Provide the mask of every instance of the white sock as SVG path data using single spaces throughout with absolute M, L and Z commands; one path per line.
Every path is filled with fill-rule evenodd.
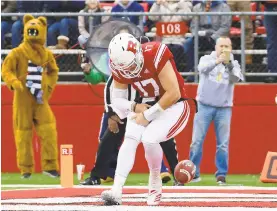
M 161 147 L 159 143 L 143 143 L 144 148 L 145 152 L 145 157 L 147 161 L 150 172 L 153 170 L 154 171 L 160 171 L 161 167 L 162 158 L 163 156 L 163 152 Z
M 119 150 L 117 161 L 117 165 L 116 169 L 114 182 L 113 187 L 112 189 L 118 191 L 122 191 L 122 189 L 124 185 L 126 180 L 129 173 L 133 167 L 135 159 L 136 154 L 136 150 L 140 142 L 133 139 L 126 137 L 122 145 Z
M 114 183 L 112 187 L 112 190 L 119 193 L 122 193 L 122 190 L 127 178 L 128 177 L 124 177 L 120 175 L 116 174 L 114 178 Z
M 149 178 L 149 185 L 151 185 L 153 187 L 158 186 L 159 188 L 160 184 L 160 176 L 161 164 L 163 156 L 163 152 L 161 147 L 160 144 L 147 143 L 143 143 L 145 151 L 145 155 L 148 165 L 150 173 Z M 158 184 L 155 184 L 156 183 Z

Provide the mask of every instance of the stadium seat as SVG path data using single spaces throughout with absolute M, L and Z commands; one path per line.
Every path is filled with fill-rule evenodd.
M 256 12 L 257 10 L 257 3 L 256 2 L 252 2 L 251 5 L 251 10 L 252 12 Z M 237 16 L 233 16 L 232 19 L 233 22 L 239 22 L 240 20 L 239 16 L 235 15 Z M 254 15 L 251 16 L 252 21 L 255 21 L 256 20 L 256 16 Z M 261 9 L 261 11 L 264 11 L 264 7 L 262 4 Z
M 233 36 L 237 36 L 241 34 L 241 29 L 240 28 L 232 27 L 231 27 L 230 31 L 230 35 Z
M 251 4 L 251 8 L 252 12 L 256 12 L 257 10 L 257 3 L 256 2 L 252 2 Z M 251 17 L 252 21 L 255 21 L 256 20 L 256 16 L 252 15 Z
M 240 19 L 238 15 L 234 15 L 236 16 L 232 16 L 232 21 L 234 22 L 238 22 Z
M 233 36 L 240 36 L 241 32 L 241 29 L 237 27 L 231 27 L 230 31 L 230 35 Z M 256 2 L 252 2 L 251 5 L 251 9 L 253 12 L 257 12 L 255 11 L 259 10 L 263 12 L 265 9 L 263 4 L 260 4 L 260 8 L 258 10 L 257 5 L 257 3 Z M 266 34 L 266 31 L 264 26 L 260 26 L 253 30 L 259 35 Z M 240 19 L 239 16 L 233 16 L 232 18 L 233 24 L 235 21 L 235 23 L 239 22 Z M 251 16 L 252 21 L 258 20 L 256 19 L 258 18 L 254 15 Z M 264 19 L 264 16 L 261 16 L 261 19 Z
M 266 30 L 264 26 L 261 26 L 256 28 L 256 33 L 260 35 L 262 34 L 266 34 Z

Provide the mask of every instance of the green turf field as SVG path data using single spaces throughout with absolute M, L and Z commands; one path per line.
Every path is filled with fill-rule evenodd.
M 49 184 L 54 185 L 58 185 L 60 181 L 59 182 L 59 178 L 52 178 L 48 176 L 41 174 L 33 174 L 30 179 L 21 179 L 20 174 L 12 173 L 1 173 L 1 185 L 16 184 L 28 184 L 45 185 Z M 253 186 L 262 187 L 260 186 L 269 187 L 277 187 L 277 183 L 263 183 L 259 181 L 259 175 L 228 175 L 226 179 L 227 179 L 227 185 L 234 186 Z M 148 174 L 130 174 L 127 181 L 126 185 L 147 185 L 148 179 Z M 202 181 L 197 183 L 192 183 L 186 185 L 190 186 L 213 186 L 217 185 L 215 179 L 214 175 L 205 175 L 201 175 Z M 79 184 L 78 180 L 76 175 L 74 175 L 74 183 L 75 185 Z M 164 185 L 172 186 L 172 180 Z M 3 187 L 2 186 L 2 190 L 7 189 L 12 189 Z M 85 178 L 89 176 L 89 174 L 85 174 Z M 105 185 L 110 185 L 113 183 L 106 183 Z

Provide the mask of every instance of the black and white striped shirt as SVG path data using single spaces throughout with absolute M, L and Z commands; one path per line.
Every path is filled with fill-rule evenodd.
M 37 102 L 41 104 L 42 102 L 42 85 L 41 87 L 42 77 L 43 67 L 34 64 L 30 61 L 28 61 L 28 74 L 26 78 L 26 87 L 30 90 L 31 94 L 35 97 Z
M 113 112 L 113 110 L 111 106 L 111 101 L 113 85 L 113 78 L 114 77 L 110 76 L 107 81 L 104 90 L 104 96 L 105 112 Z M 129 84 L 128 87 L 128 99 L 129 101 L 134 100 L 137 96 L 138 94 L 136 90 Z

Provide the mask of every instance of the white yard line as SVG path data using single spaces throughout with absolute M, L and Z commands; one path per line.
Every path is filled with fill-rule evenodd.
M 142 211 L 140 210 L 149 211 L 185 211 L 183 210 L 192 211 L 235 211 L 233 210 L 240 211 L 273 211 L 273 209 L 271 208 L 259 208 L 229 207 L 177 207 L 159 206 L 155 207 L 141 206 L 108 206 L 110 207 L 102 206 L 80 205 L 81 206 L 76 205 L 70 206 L 72 205 L 54 205 L 48 206 L 38 205 L 34 206 L 26 205 L 3 205 L 1 206 L 3 210 L 31 210 L 29 209 L 36 211 L 47 210 L 56 211 L 54 210 L 65 211 L 71 211 L 76 210 L 80 211 L 84 210 L 89 211 L 87 210 L 98 211 Z
M 206 190 L 253 190 L 277 190 L 277 187 L 262 187 L 242 186 L 173 186 L 163 186 L 163 189 L 180 189 L 189 190 L 193 189 Z M 6 184 L 0 186 L 3 188 L 51 188 L 63 188 L 59 185 L 41 185 L 23 184 Z M 101 189 L 108 189 L 112 187 L 110 186 L 99 185 L 95 186 L 90 186 L 74 185 L 74 188 L 82 188 Z M 125 186 L 124 189 L 148 189 L 148 187 L 146 186 Z
M 1 200 L 1 204 L 3 205 L 12 204 L 14 205 L 19 204 L 26 204 L 24 205 L 33 204 L 63 204 L 68 205 L 76 203 L 94 203 L 101 202 L 103 201 L 99 198 L 93 197 L 90 198 L 86 197 L 69 197 L 65 198 L 48 198 L 26 199 L 15 199 Z M 277 202 L 277 197 L 276 199 L 250 198 L 237 199 L 235 198 L 220 199 L 212 198 L 181 198 L 183 199 L 177 198 L 162 198 L 162 202 L 177 202 L 175 203 L 184 202 Z M 142 197 L 144 198 L 123 198 L 122 201 L 123 203 L 132 202 L 139 202 L 146 203 L 146 197 Z M 29 205 L 32 206 L 34 205 Z
M 41 185 L 25 184 L 5 184 L 3 185 L 2 183 L 1 187 L 4 188 L 19 188 L 23 187 L 24 189 L 24 187 L 37 188 L 59 188 L 62 186 L 60 185 Z
M 258 198 L 276 198 L 277 200 L 277 195 L 273 194 L 252 194 L 234 193 L 162 193 L 162 196 L 165 198 L 203 198 L 201 197 L 210 198 L 227 198 L 225 197 L 232 198 L 253 198 L 251 197 Z M 123 198 L 145 197 L 147 196 L 147 193 L 144 193 L 140 194 L 123 194 Z
M 203 201 L 277 201 L 277 195 L 269 194 L 248 194 L 218 193 L 162 193 L 163 201 Z M 17 203 L 15 204 L 37 203 L 41 204 L 54 203 L 52 204 L 59 203 L 57 204 L 63 203 L 67 204 L 73 203 L 96 202 L 101 201 L 99 196 L 94 196 L 92 197 L 67 197 L 41 198 L 19 199 L 9 199 L 1 200 L 2 204 Z M 147 196 L 146 192 L 145 194 L 122 194 L 123 201 L 130 202 L 145 201 Z

